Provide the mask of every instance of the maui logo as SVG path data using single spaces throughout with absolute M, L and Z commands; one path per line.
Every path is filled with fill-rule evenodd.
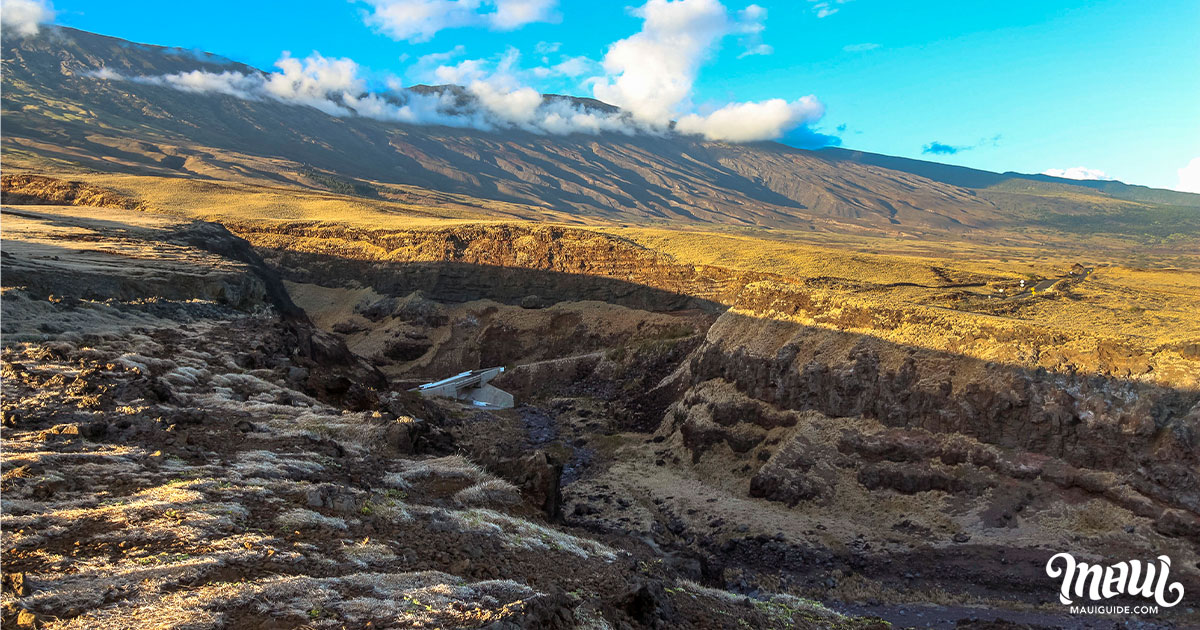
M 1136 560 L 1121 562 L 1106 567 L 1077 561 L 1071 554 L 1063 552 L 1050 558 L 1046 566 L 1047 575 L 1052 578 L 1063 578 L 1059 596 L 1062 604 L 1069 605 L 1073 604 L 1072 596 L 1081 598 L 1085 596 L 1093 602 L 1123 594 L 1153 599 L 1159 606 L 1172 607 L 1182 600 L 1185 591 L 1179 582 L 1168 583 L 1171 559 L 1164 555 L 1158 556 L 1158 564 L 1146 563 Z M 1170 602 L 1164 597 L 1168 593 L 1175 597 Z

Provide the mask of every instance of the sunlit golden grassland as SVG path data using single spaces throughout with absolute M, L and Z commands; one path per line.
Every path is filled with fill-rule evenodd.
M 1200 343 L 1200 264 L 1187 244 L 1167 253 L 1129 237 L 1067 235 L 1044 230 L 1036 233 L 898 234 L 890 236 L 736 228 L 707 225 L 647 226 L 576 217 L 545 208 L 485 200 L 400 186 L 378 186 L 385 192 L 371 199 L 292 185 L 136 175 L 74 173 L 60 176 L 112 190 L 139 202 L 145 211 L 222 222 L 234 230 L 267 229 L 284 224 L 343 226 L 359 231 L 428 230 L 482 223 L 548 224 L 582 228 L 653 251 L 674 263 L 778 274 L 784 283 L 805 288 L 829 304 L 830 316 L 803 323 L 846 328 L 839 310 L 887 311 L 887 330 L 866 331 L 899 343 L 963 349 L 989 329 L 1017 336 L 1030 325 L 1043 337 L 1063 333 L 1065 342 L 1083 348 L 1114 340 L 1148 354 Z M 320 230 L 313 235 L 284 237 L 271 245 L 369 260 L 393 259 L 404 253 L 386 252 L 363 238 L 327 236 Z M 1057 285 L 1053 291 L 1011 298 L 1021 283 L 1066 277 L 1075 262 L 1093 270 L 1087 278 Z M 1015 343 L 1009 352 L 974 350 L 969 353 L 1000 360 L 1027 361 Z
M 892 343 L 898 348 L 917 347 L 948 351 L 986 361 L 1057 369 L 1072 366 L 1185 387 L 1197 386 L 1196 364 L 1200 342 L 1200 272 L 1197 268 L 1143 267 L 1118 248 L 1097 248 L 1091 252 L 1067 253 L 967 241 L 907 242 L 901 239 L 850 239 L 843 235 L 796 235 L 792 238 L 692 231 L 612 229 L 606 230 L 675 257 L 676 261 L 772 272 L 799 281 L 808 300 L 817 303 L 798 317 L 784 313 L 752 313 L 794 320 L 802 324 L 864 333 Z M 1020 293 L 1020 281 L 1033 284 L 1041 280 L 1057 280 L 1052 290 L 1034 294 Z M 1084 279 L 1069 274 L 1076 262 L 1092 270 Z M 780 285 L 780 295 L 794 289 Z
M 431 192 L 413 187 L 396 187 L 392 198 L 367 198 L 333 193 L 299 186 L 254 184 L 230 181 L 115 174 L 73 174 L 64 177 L 107 188 L 145 203 L 152 211 L 221 222 L 256 221 L 270 223 L 297 221 L 331 222 L 359 228 L 418 228 L 451 225 L 455 223 L 538 218 L 540 215 L 523 206 L 492 201 L 482 202 L 458 195 Z
M 692 230 L 598 228 L 670 255 L 680 262 L 770 272 L 797 279 L 828 279 L 840 284 L 847 294 L 891 304 L 923 304 L 1048 324 L 1060 328 L 1161 341 L 1200 341 L 1200 286 L 1200 269 L 1171 267 L 1140 268 L 1118 249 L 1099 249 L 1086 253 L 1048 253 L 1038 248 L 950 240 L 910 243 L 900 239 L 863 238 L 856 241 L 841 235 L 751 235 Z M 1094 270 L 1087 278 L 1038 296 L 1004 300 L 997 295 L 1000 287 L 1012 292 L 1025 279 L 1067 277 L 1076 262 Z

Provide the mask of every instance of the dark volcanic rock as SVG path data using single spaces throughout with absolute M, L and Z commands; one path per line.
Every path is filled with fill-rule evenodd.
M 539 451 L 527 456 L 519 457 L 481 458 L 484 465 L 497 475 L 509 481 L 520 488 L 522 494 L 530 503 L 539 507 L 551 521 L 561 520 L 561 483 L 563 464 L 547 452 Z

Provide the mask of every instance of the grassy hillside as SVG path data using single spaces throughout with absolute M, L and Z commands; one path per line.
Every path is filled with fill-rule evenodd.
M 1074 180 L 1040 174 L 996 173 L 966 167 L 844 149 L 835 147 L 822 149 L 816 153 L 828 159 L 874 165 L 918 175 L 937 181 L 973 189 L 989 189 L 1050 195 L 1065 193 L 1088 197 L 1104 197 L 1129 201 L 1200 208 L 1200 195 L 1126 184 L 1118 181 Z
M 1058 215 L 1085 216 L 1114 213 L 1124 218 L 1145 204 L 1192 203 L 1197 196 L 1114 187 L 1099 190 L 1076 184 L 1047 183 L 942 165 L 837 150 L 805 151 L 773 143 L 732 145 L 676 136 L 585 135 L 546 136 L 517 131 L 496 132 L 391 123 L 357 117 L 339 118 L 305 106 L 245 100 L 226 95 L 187 93 L 159 85 L 98 78 L 93 72 L 102 68 L 135 78 L 191 70 L 257 72 L 219 58 L 195 56 L 60 27 L 35 38 L 5 39 L 3 56 L 5 166 L 11 171 L 92 172 L 163 176 L 331 191 L 374 200 L 441 204 L 448 194 L 459 204 L 525 216 L 584 223 L 607 222 L 665 226 L 679 224 L 936 239 L 1010 238 L 1017 229 L 1048 229 L 1078 234 L 1078 222 L 1060 220 Z M 1163 211 L 1153 235 L 1187 234 L 1194 213 Z M 1140 238 L 1145 234 L 1119 217 L 1099 231 Z

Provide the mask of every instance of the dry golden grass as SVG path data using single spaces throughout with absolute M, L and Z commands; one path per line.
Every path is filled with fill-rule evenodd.
M 1200 341 L 1200 268 L 1142 268 L 1120 261 L 1120 252 L 1101 249 L 1088 256 L 1066 253 L 1043 255 L 1034 249 L 962 242 L 910 243 L 892 240 L 886 253 L 873 253 L 869 236 L 850 243 L 843 236 L 795 234 L 795 241 L 771 236 L 641 228 L 603 228 L 599 229 L 672 256 L 677 262 L 775 273 L 800 282 L 801 289 L 762 282 L 758 291 L 780 295 L 797 290 L 819 304 L 800 316 L 775 312 L 747 311 L 748 315 L 795 321 L 810 326 L 853 330 L 904 346 L 949 350 L 983 360 L 1054 367 L 1059 356 L 1088 368 L 1086 359 L 1102 345 L 1121 345 L 1132 356 L 1152 357 L 1153 379 L 1185 386 L 1196 386 L 1195 362 L 1182 356 L 1179 347 Z M 997 291 L 1004 287 L 1010 296 L 1021 279 L 1065 277 L 1075 261 L 1095 269 L 1086 279 L 1041 295 L 1001 299 Z M 876 323 L 847 326 L 845 313 L 872 313 Z
M 936 284 L 940 281 L 930 268 L 930 261 L 896 256 L 883 256 L 859 251 L 818 245 L 802 241 L 765 238 L 763 234 L 756 235 L 693 230 L 670 230 L 650 228 L 598 228 L 599 231 L 625 238 L 653 250 L 668 254 L 681 263 L 712 265 L 737 269 L 770 272 L 797 278 L 833 277 L 875 283 L 907 282 Z
M 1038 526 L 1059 532 L 1063 535 L 1083 535 L 1088 536 L 1119 535 L 1129 526 L 1145 525 L 1143 521 L 1129 511 L 1106 501 L 1093 499 L 1086 502 L 1077 504 L 1064 504 L 1058 507 L 1056 513 L 1037 515 Z
M 61 177 L 109 189 L 143 203 L 150 211 L 222 222 L 261 221 L 271 223 L 298 221 L 330 222 L 365 228 L 416 228 L 451 225 L 455 223 L 506 220 L 544 220 L 567 223 L 579 223 L 577 219 L 568 213 L 504 202 L 479 200 L 464 196 L 430 191 L 411 186 L 387 185 L 397 194 L 371 198 L 345 195 L 302 187 L 230 181 L 115 174 L 69 174 Z
M 760 284 L 755 290 L 785 295 L 789 287 L 800 287 L 824 309 L 818 313 L 749 312 L 754 316 L 788 319 L 805 325 L 850 330 L 899 344 L 947 350 L 980 359 L 1055 367 L 1042 358 L 1048 354 L 1068 360 L 1094 353 L 1099 345 L 1118 343 L 1137 355 L 1156 356 L 1152 378 L 1184 385 L 1195 366 L 1177 350 L 1200 339 L 1200 260 L 1181 247 L 1173 257 L 1152 246 L 1113 237 L 1071 235 L 1045 232 L 951 235 L 909 234 L 887 237 L 858 234 L 688 226 L 658 227 L 620 225 L 589 219 L 587 229 L 656 251 L 674 263 L 780 274 L 784 285 Z M 548 209 L 393 186 L 387 195 L 404 201 L 348 196 L 289 185 L 108 174 L 74 174 L 63 176 L 128 197 L 152 213 L 221 221 L 234 229 L 300 222 L 345 226 L 362 230 L 423 230 L 495 222 L 581 225 L 578 217 Z M 421 252 L 385 251 L 364 239 L 349 240 L 320 231 L 268 241 L 276 245 L 371 260 L 398 260 Z M 1088 279 L 1044 296 L 999 299 L 1001 287 L 1011 293 L 1022 278 L 1062 278 L 1076 261 L 1096 269 Z M 304 303 L 369 297 L 370 290 L 337 289 L 296 296 Z M 324 327 L 351 317 L 351 303 L 315 309 Z M 856 313 L 884 314 L 873 324 L 852 324 Z M 1034 339 L 1056 339 L 1053 349 Z

